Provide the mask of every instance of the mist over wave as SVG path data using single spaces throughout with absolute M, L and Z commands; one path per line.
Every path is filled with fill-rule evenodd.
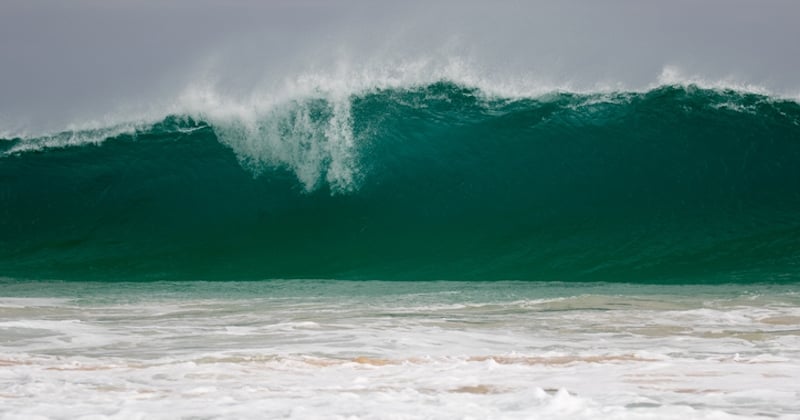
M 548 92 L 646 91 L 661 85 L 686 84 L 747 90 L 784 98 L 800 97 L 800 81 L 795 70 L 800 64 L 795 17 L 800 11 L 796 2 L 779 0 L 767 7 L 748 1 L 711 0 L 700 4 L 687 0 L 648 3 L 614 0 L 600 4 L 576 1 L 421 2 L 413 1 L 398 3 L 355 0 L 334 3 L 311 0 L 267 3 L 245 0 L 226 2 L 176 0 L 167 5 L 154 1 L 123 2 L 96 7 L 92 0 L 73 1 L 68 7 L 57 1 L 32 2 L 9 0 L 0 19 L 1 38 L 13 41 L 0 44 L 4 67 L 0 83 L 0 132 L 5 137 L 39 137 L 49 133 L 143 122 L 157 122 L 166 115 L 236 112 L 257 113 L 313 92 L 342 97 L 360 94 L 364 89 L 424 86 L 444 79 L 506 97 L 532 97 Z M 150 22 L 149 29 L 143 31 L 140 22 Z

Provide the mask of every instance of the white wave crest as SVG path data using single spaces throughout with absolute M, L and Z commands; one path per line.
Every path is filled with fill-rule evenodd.
M 88 145 L 98 145 L 110 138 L 125 134 L 134 134 L 137 130 L 148 126 L 144 123 L 140 122 L 138 123 L 125 123 L 104 127 L 100 126 L 96 128 L 86 129 L 70 128 L 58 133 L 45 135 L 31 138 L 21 137 L 21 141 L 15 144 L 2 154 L 6 156 L 25 152 L 36 151 L 51 148 L 59 148 Z
M 210 123 L 219 140 L 233 150 L 242 164 L 257 174 L 270 167 L 283 167 L 292 171 L 307 191 L 312 191 L 325 180 L 333 192 L 345 192 L 356 188 L 359 175 L 356 141 L 352 128 L 350 96 L 325 94 L 301 96 L 282 102 L 270 102 L 258 99 L 247 102 L 221 96 L 213 90 L 205 89 L 187 91 L 182 100 L 188 113 Z
M 358 155 L 362 140 L 354 134 L 351 107 L 353 97 L 380 90 L 417 88 L 444 81 L 476 89 L 476 93 L 491 99 L 512 100 L 538 98 L 555 93 L 573 93 L 590 95 L 589 101 L 609 100 L 598 96 L 645 92 L 665 85 L 696 86 L 705 89 L 730 90 L 775 97 L 774 93 L 761 86 L 737 81 L 734 77 L 717 80 L 687 74 L 676 66 L 665 66 L 651 84 L 630 86 L 611 81 L 583 84 L 542 78 L 534 73 L 499 74 L 486 69 L 470 58 L 456 55 L 440 54 L 410 58 L 381 57 L 363 62 L 345 58 L 328 67 L 307 69 L 284 77 L 265 77 L 244 92 L 215 77 L 213 68 L 191 81 L 174 99 L 163 101 L 144 111 L 125 110 L 116 114 L 110 113 L 100 120 L 73 124 L 55 134 L 20 135 L 20 140 L 4 152 L 5 155 L 51 148 L 98 144 L 109 138 L 143 129 L 169 115 L 185 115 L 210 123 L 221 142 L 233 150 L 242 164 L 257 174 L 269 168 L 281 167 L 292 171 L 308 192 L 326 183 L 333 192 L 346 192 L 357 188 L 361 174 Z

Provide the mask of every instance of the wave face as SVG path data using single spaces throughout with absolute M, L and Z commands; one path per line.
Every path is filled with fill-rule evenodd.
M 0 140 L 0 275 L 9 277 L 102 280 L 316 278 L 405 280 L 436 279 L 669 282 L 800 281 L 800 104 L 748 93 L 668 85 L 648 91 L 593 94 L 554 93 L 534 98 L 497 98 L 472 88 L 443 82 L 420 87 L 377 89 L 337 99 L 322 97 L 293 100 L 255 118 L 173 115 L 153 124 L 62 133 L 45 137 Z

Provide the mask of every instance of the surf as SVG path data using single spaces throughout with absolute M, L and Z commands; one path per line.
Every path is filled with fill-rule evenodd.
M 261 107 L 205 106 L 144 121 L 0 140 L 0 208 L 0 270 L 10 277 L 109 280 L 315 278 L 408 280 L 493 280 L 670 282 L 797 281 L 800 244 L 800 104 L 753 91 L 676 84 L 660 85 L 644 91 L 573 92 L 558 90 L 526 95 L 511 95 L 445 79 L 422 85 L 376 86 L 341 94 L 311 91 Z

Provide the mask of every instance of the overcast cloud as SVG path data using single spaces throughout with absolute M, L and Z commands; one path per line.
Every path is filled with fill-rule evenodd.
M 582 89 L 601 84 L 637 89 L 653 84 L 666 67 L 710 81 L 725 80 L 761 86 L 779 95 L 800 95 L 800 2 L 792 0 L 726 0 L 496 1 L 476 2 L 448 1 L 261 1 L 157 0 L 121 1 L 82 0 L 64 1 L 3 0 L 0 13 L 0 131 L 55 130 L 85 119 L 100 119 L 109 112 L 158 107 L 171 101 L 199 79 L 210 77 L 231 92 L 246 92 L 257 86 L 269 86 L 306 71 L 385 60 L 389 63 L 421 57 L 464 56 L 484 74 L 494 75 L 496 79 L 531 78 Z

